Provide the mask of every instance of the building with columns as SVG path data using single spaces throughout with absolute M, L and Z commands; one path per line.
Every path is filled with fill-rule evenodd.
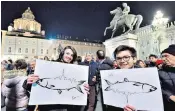
M 8 26 L 8 30 L 2 30 L 2 39 L 1 58 L 2 60 L 6 59 L 6 60 L 10 58 L 14 60 L 21 58 L 26 58 L 30 59 L 35 58 L 44 58 L 45 55 L 51 59 L 57 59 L 57 58 L 59 54 L 59 49 L 69 45 L 74 47 L 76 50 L 78 55 L 83 57 L 88 53 L 92 53 L 95 57 L 97 49 L 98 50 L 105 50 L 105 48 L 103 44 L 96 43 L 84 42 L 68 40 L 53 39 L 51 40 L 45 39 L 45 32 L 43 29 L 41 32 L 41 24 L 36 21 L 32 11 L 31 11 L 29 7 L 22 15 L 22 18 L 15 19 L 14 21 L 14 25 L 12 25 Z

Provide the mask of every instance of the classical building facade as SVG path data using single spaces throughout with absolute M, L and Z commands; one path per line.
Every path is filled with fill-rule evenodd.
M 58 57 L 60 47 L 61 49 L 67 46 L 73 46 L 76 50 L 79 56 L 85 57 L 84 56 L 88 53 L 92 53 L 95 57 L 97 49 L 98 50 L 105 50 L 104 44 L 85 42 L 75 41 L 69 40 L 65 40 L 55 39 L 51 40 L 45 39 L 45 31 L 41 31 L 41 24 L 34 20 L 35 17 L 29 7 L 22 15 L 22 18 L 16 19 L 14 21 L 14 25 L 9 26 L 7 31 L 3 30 L 1 31 L 2 33 L 2 47 L 1 54 L 2 60 L 10 58 L 14 60 L 21 58 L 26 58 L 30 59 L 35 58 L 44 58 L 44 56 L 48 56 L 51 59 L 55 59 Z

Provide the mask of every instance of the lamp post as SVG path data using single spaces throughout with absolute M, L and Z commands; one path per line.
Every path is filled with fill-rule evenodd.
M 160 11 L 157 11 L 155 15 L 154 14 L 154 18 L 152 22 L 152 26 L 157 29 L 164 27 L 164 29 L 167 24 L 169 20 L 170 19 L 162 17 L 165 15 Z

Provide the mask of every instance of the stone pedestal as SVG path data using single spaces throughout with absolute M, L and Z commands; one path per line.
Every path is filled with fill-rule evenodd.
M 137 48 L 137 36 L 133 34 L 130 34 L 129 32 L 129 34 L 118 36 L 114 38 L 109 39 L 102 43 L 105 45 L 106 55 L 107 56 L 113 59 L 114 57 L 113 53 L 116 48 L 120 45 L 127 45 L 135 48 L 136 50 Z

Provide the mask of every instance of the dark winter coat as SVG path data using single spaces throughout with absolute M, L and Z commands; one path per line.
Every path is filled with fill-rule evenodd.
M 159 74 L 161 85 L 164 102 L 164 105 L 165 111 L 172 111 L 170 110 L 175 109 L 175 102 L 174 102 L 168 98 L 172 95 L 174 95 L 175 97 L 175 67 L 170 67 L 172 68 L 168 67 L 163 67 L 160 71 L 159 69 Z
M 26 108 L 28 103 L 29 98 L 28 97 L 26 91 L 22 86 L 24 81 L 27 77 L 20 76 L 16 76 L 16 77 L 4 80 L 2 86 L 1 93 L 5 98 L 5 104 L 7 107 L 14 108 Z
M 93 77 L 97 75 L 97 70 L 98 66 L 96 62 L 92 61 L 91 62 L 85 61 L 78 64 L 80 65 L 84 65 L 89 66 L 89 76 L 88 81 L 89 85 L 96 85 L 94 84 L 97 83 L 92 81 Z
M 102 63 L 98 62 L 97 61 L 98 65 L 98 69 L 101 70 L 109 70 L 113 68 L 113 62 L 109 59 L 108 58 L 102 61 Z

